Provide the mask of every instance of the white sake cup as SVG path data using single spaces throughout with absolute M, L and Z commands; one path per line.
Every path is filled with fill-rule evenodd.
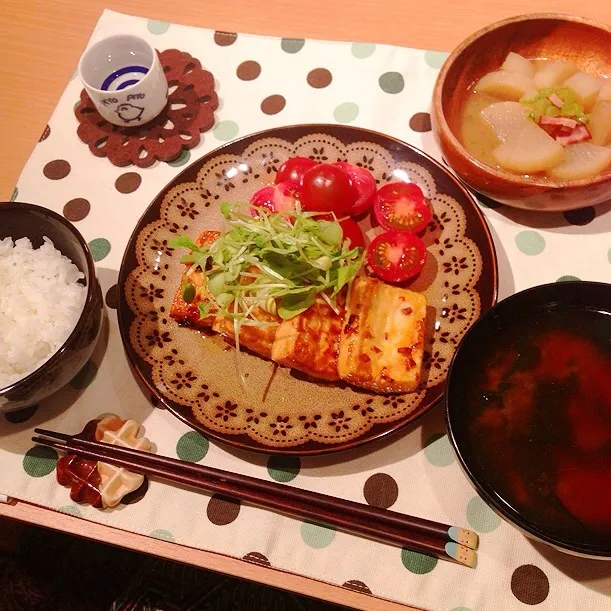
M 168 93 L 168 84 L 156 51 L 149 43 L 138 37 L 130 35 L 114 35 L 97 42 L 84 53 L 79 62 L 78 73 L 91 100 L 102 117 L 115 125 L 129 127 L 142 125 L 155 118 L 166 105 Z

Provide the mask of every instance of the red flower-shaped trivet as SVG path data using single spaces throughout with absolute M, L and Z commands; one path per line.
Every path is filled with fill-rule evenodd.
M 191 149 L 200 143 L 200 133 L 208 130 L 214 125 L 214 111 L 218 106 L 218 97 L 214 90 L 214 76 L 201 67 L 201 63 L 189 54 L 175 49 L 169 49 L 158 54 L 168 81 L 169 89 L 168 102 L 161 114 L 148 123 L 140 126 L 128 127 L 115 126 L 104 119 L 98 112 L 85 90 L 81 92 L 80 102 L 74 110 L 79 123 L 77 133 L 81 140 L 86 143 L 93 154 L 99 157 L 107 156 L 113 165 L 124 166 L 131 164 L 144 168 L 151 166 L 156 160 L 172 161 L 178 158 L 184 149 Z

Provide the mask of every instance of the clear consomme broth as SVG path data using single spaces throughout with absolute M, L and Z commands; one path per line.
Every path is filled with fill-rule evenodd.
M 471 388 L 469 402 L 469 439 L 484 479 L 515 509 L 529 521 L 546 532 L 582 544 L 594 541 L 599 545 L 611 546 L 611 316 L 595 311 L 575 311 L 566 313 L 550 310 L 503 330 L 499 338 L 493 342 L 478 380 Z
M 484 93 L 471 90 L 463 109 L 461 124 L 461 140 L 467 151 L 477 159 L 490 166 L 499 168 L 498 164 L 491 153 L 500 143 L 492 128 L 481 116 L 481 111 L 492 104 L 501 101 L 500 98 Z

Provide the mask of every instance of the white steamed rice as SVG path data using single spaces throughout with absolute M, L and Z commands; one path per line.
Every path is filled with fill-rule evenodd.
M 43 246 L 34 250 L 29 239 L 23 238 L 14 241 L 10 238 L 0 239 L 0 389 L 13 383 L 35 370 L 59 349 L 75 327 L 84 306 L 87 290 L 78 280 L 84 277 L 77 267 L 57 250 L 49 239 L 45 237 Z

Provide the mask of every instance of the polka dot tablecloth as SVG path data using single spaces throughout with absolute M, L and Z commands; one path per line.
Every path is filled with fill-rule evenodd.
M 15 189 L 14 198 L 50 207 L 77 225 L 91 246 L 108 311 L 108 321 L 93 357 L 69 385 L 44 404 L 0 417 L 0 492 L 88 520 L 274 567 L 426 609 L 464 611 L 479 609 L 601 609 L 610 607 L 611 565 L 568 556 L 529 541 L 499 519 L 475 493 L 459 469 L 444 430 L 442 409 L 434 409 L 399 435 L 344 455 L 302 459 L 250 455 L 213 444 L 155 405 L 130 375 L 117 327 L 117 280 L 122 254 L 136 221 L 160 190 L 190 162 L 228 140 L 271 127 L 301 123 L 345 123 L 384 132 L 418 146 L 439 159 L 431 132 L 429 105 L 434 81 L 446 54 L 373 44 L 273 38 L 203 30 L 105 12 L 93 33 L 92 42 L 111 34 L 128 32 L 147 38 L 157 49 L 178 48 L 195 56 L 215 75 L 220 104 L 213 130 L 202 135 L 202 144 L 170 163 L 157 163 L 148 169 L 120 168 L 92 155 L 77 136 L 73 109 L 82 88 L 76 77 L 69 83 Z M 68 491 L 54 482 L 55 451 L 32 447 L 30 437 L 35 426 L 77 433 L 89 419 L 111 411 L 141 421 L 159 453 L 335 495 L 476 530 L 482 536 L 478 568 L 472 570 L 345 534 L 320 524 L 290 519 L 216 495 L 209 496 L 152 481 L 143 499 L 105 512 L 70 502 Z M 564 214 L 531 214 L 481 203 L 495 239 L 499 262 L 500 298 L 536 284 L 573 279 L 611 280 L 611 205 Z

